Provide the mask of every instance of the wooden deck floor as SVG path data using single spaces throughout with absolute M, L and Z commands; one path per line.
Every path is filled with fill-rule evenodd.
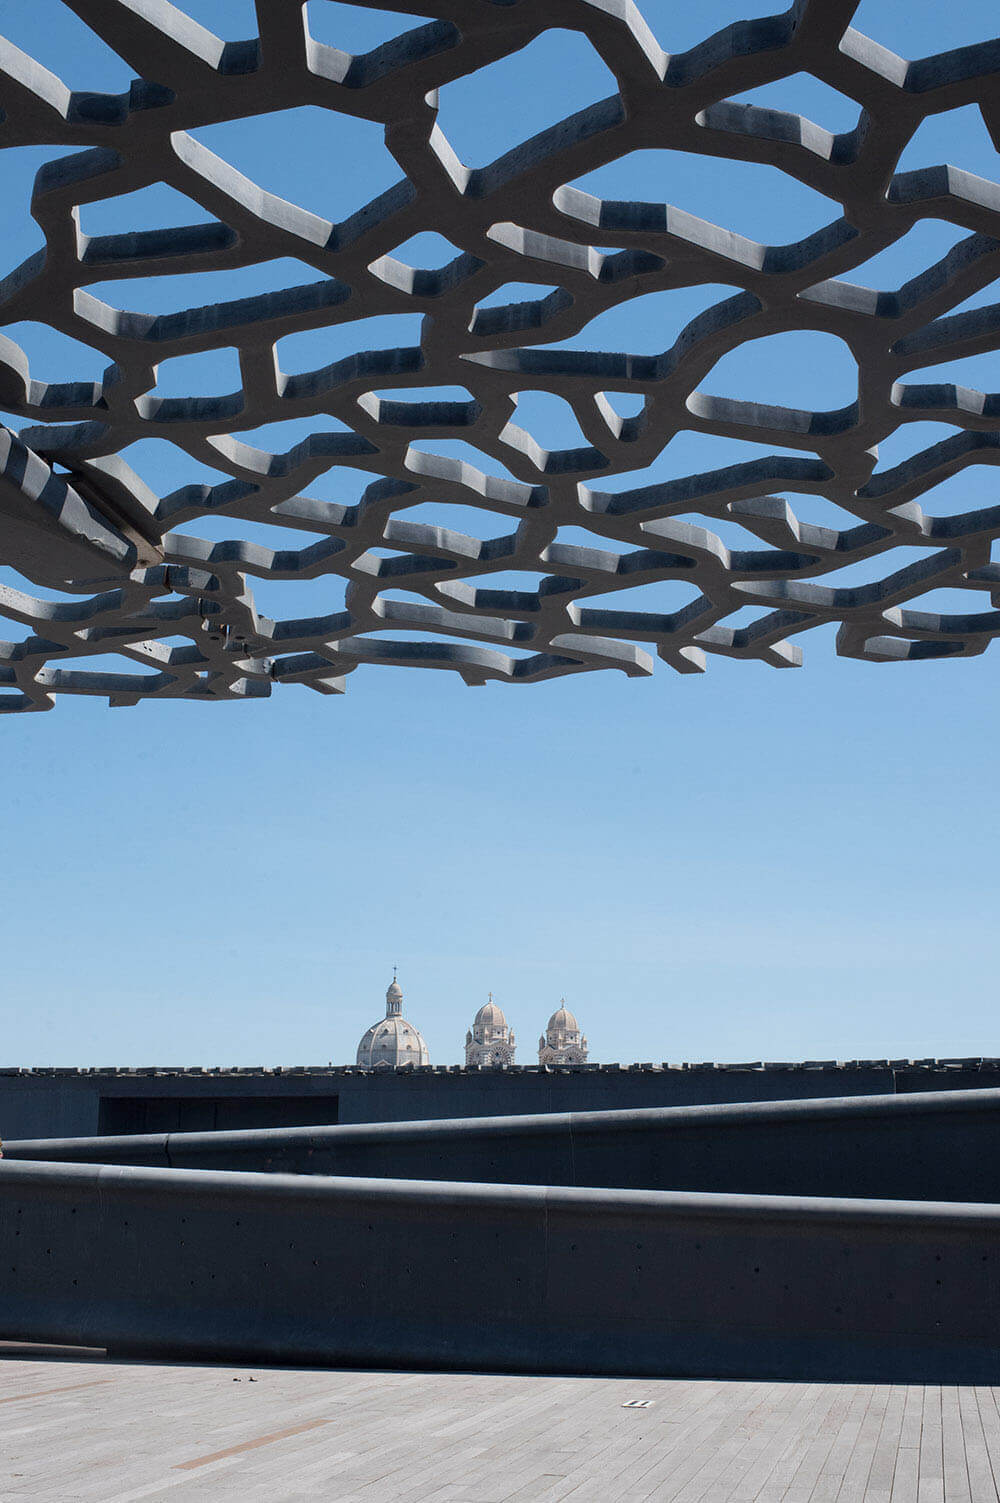
M 874 1503 L 987 1503 L 1000 1497 L 1000 1389 L 357 1372 L 122 1363 L 11 1349 L 0 1353 L 0 1501 L 83 1500 L 136 1503 L 140 1500 L 329 1500 L 333 1503 L 588 1503 Z M 651 1400 L 648 1408 L 623 1407 L 633 1400 Z

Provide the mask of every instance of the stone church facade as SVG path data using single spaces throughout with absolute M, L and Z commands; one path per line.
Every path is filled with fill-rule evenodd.
M 550 1018 L 545 1033 L 539 1038 L 538 1057 L 539 1064 L 570 1065 L 588 1063 L 589 1051 L 586 1036 L 582 1034 L 575 1016 L 567 1007 L 563 997 L 558 1008 Z
M 515 1053 L 515 1034 L 508 1026 L 503 1010 L 494 1002 L 491 991 L 486 1002 L 477 1012 L 471 1029 L 467 1032 L 465 1044 L 465 1066 L 494 1066 L 514 1063 Z

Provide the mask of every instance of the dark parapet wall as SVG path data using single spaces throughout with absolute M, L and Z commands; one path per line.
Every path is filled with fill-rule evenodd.
M 328 1122 L 355 1123 L 583 1111 L 886 1094 L 894 1092 L 1000 1086 L 1000 1059 L 655 1065 L 598 1065 L 553 1069 L 525 1066 L 490 1069 L 438 1066 L 366 1072 L 352 1067 L 295 1067 L 220 1069 L 153 1067 L 141 1069 L 0 1069 L 0 1138 L 86 1137 L 101 1133 L 214 1130 L 229 1127 L 265 1127 Z
M 9 1142 L 0 1172 L 0 1339 L 99 1345 L 115 1354 L 204 1359 L 833 1381 L 1000 1383 L 1000 1088 L 322 1127 Z
M 996 1383 L 1000 1377 L 1000 1208 L 993 1206 L 427 1183 L 17 1162 L 0 1163 L 0 1334 L 9 1339 L 105 1346 L 114 1354 L 404 1366 L 825 1380 Z
M 8 1159 L 399 1179 L 729 1193 L 990 1202 L 1000 1203 L 1000 1089 L 804 1101 L 464 1119 L 356 1126 L 17 1141 L 5 1145 Z

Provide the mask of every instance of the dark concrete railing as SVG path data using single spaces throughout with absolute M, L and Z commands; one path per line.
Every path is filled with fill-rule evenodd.
M 1000 1202 L 1000 1090 L 983 1090 L 784 1102 L 310 1128 L 25 1141 L 4 1145 L 8 1158 L 158 1166 L 506 1183 L 932 1200 Z
M 1000 1207 L 430 1183 L 4 1161 L 0 1169 L 0 1337 L 107 1346 L 112 1353 L 548 1371 L 990 1383 L 1000 1381 Z

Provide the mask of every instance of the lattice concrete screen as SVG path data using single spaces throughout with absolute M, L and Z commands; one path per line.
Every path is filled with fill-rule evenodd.
M 702 668 L 710 652 L 792 666 L 804 631 L 836 621 L 840 654 L 874 660 L 979 654 L 1000 630 L 1000 566 L 989 561 L 1000 505 L 933 510 L 939 483 L 997 459 L 999 396 L 949 384 L 907 382 L 908 371 L 997 348 L 1000 306 L 983 306 L 982 292 L 1000 273 L 1000 189 L 951 165 L 895 172 L 901 152 L 928 115 L 977 104 L 995 142 L 1000 132 L 1000 42 L 990 41 L 908 63 L 850 28 L 851 2 L 815 0 L 777 17 L 736 23 L 683 54 L 666 55 L 630 0 L 417 0 L 422 23 L 361 56 L 313 40 L 301 4 L 257 0 L 259 37 L 225 44 L 164 0 L 66 0 L 139 76 L 124 96 L 76 93 L 14 46 L 2 43 L 2 145 L 54 145 L 30 204 L 47 245 L 0 283 L 3 323 L 42 322 L 104 353 L 109 364 L 101 384 L 42 382 L 11 338 L 0 344 L 0 405 L 19 431 L 2 431 L 1 560 L 54 599 L 3 586 L 0 611 L 24 636 L 0 647 L 3 709 L 47 709 L 58 692 L 99 693 L 122 705 L 150 696 L 214 699 L 267 695 L 276 682 L 335 692 L 358 664 L 455 669 L 467 683 L 527 682 L 598 667 L 648 674 L 653 652 L 682 673 Z M 307 105 L 382 123 L 400 181 L 343 222 L 333 223 L 255 186 L 188 133 L 202 126 Z M 479 169 L 466 168 L 436 121 L 439 87 L 522 49 L 548 28 L 582 32 L 618 81 L 618 91 Z M 841 205 L 843 213 L 795 244 L 762 245 L 661 202 L 605 202 L 572 186 L 573 179 L 636 150 L 697 152 L 708 175 L 728 160 L 767 164 Z M 857 399 L 838 411 L 792 410 L 698 392 L 715 363 L 745 342 L 797 329 L 837 336 L 858 362 Z M 292 256 L 316 271 L 306 286 L 154 316 L 112 308 L 87 289 L 94 283 L 244 267 Z M 599 314 L 649 292 L 720 283 L 737 289 L 667 337 L 658 356 L 558 349 Z M 424 315 L 419 346 L 369 350 L 359 326 L 356 353 L 304 373 L 283 372 L 274 347 L 283 336 L 400 312 Z M 162 181 L 212 215 L 210 224 L 89 237 L 80 228 L 79 208 Z M 647 468 L 680 429 L 791 451 L 637 487 L 613 481 Z M 965 234 L 948 254 L 896 289 L 868 290 L 849 275 L 925 219 L 947 220 Z M 857 126 L 843 133 L 732 96 L 805 72 L 857 103 Z M 157 397 L 157 363 L 223 347 L 238 351 L 242 387 L 227 396 Z M 121 459 L 122 449 L 154 436 L 231 478 L 157 495 Z M 517 395 L 544 391 L 569 402 L 586 442 L 549 452 L 518 424 Z M 311 580 L 329 578 L 331 612 L 273 621 L 255 607 L 255 581 Z M 956 431 L 891 468 L 877 469 L 876 446 L 902 424 L 931 421 Z M 672 611 L 612 609 L 611 593 L 667 581 L 691 586 L 687 603 Z M 438 269 L 415 269 L 392 253 L 428 229 L 448 237 L 457 254 Z M 273 454 L 239 436 L 285 418 L 315 418 L 311 437 Z M 424 503 L 481 509 L 483 538 L 406 517 Z M 337 465 L 368 473 L 351 505 L 310 498 L 318 478 Z M 512 476 L 501 479 L 431 449 L 435 440 L 465 440 Z M 795 508 L 816 496 L 849 514 L 841 530 L 800 521 Z M 231 522 L 231 538 L 217 543 L 172 530 L 208 515 Z M 919 610 L 921 595 L 944 588 L 965 592 L 965 613 Z M 876 559 L 875 582 L 843 587 L 822 577 Z M 259 522 L 287 529 L 288 545 L 274 550 L 247 538 Z M 494 293 L 508 284 L 537 284 L 539 295 L 497 305 Z M 121 673 L 88 670 L 86 658 L 121 654 Z M 731 549 L 712 528 L 741 528 L 747 546 Z M 432 400 L 424 392 L 457 384 L 469 399 Z

